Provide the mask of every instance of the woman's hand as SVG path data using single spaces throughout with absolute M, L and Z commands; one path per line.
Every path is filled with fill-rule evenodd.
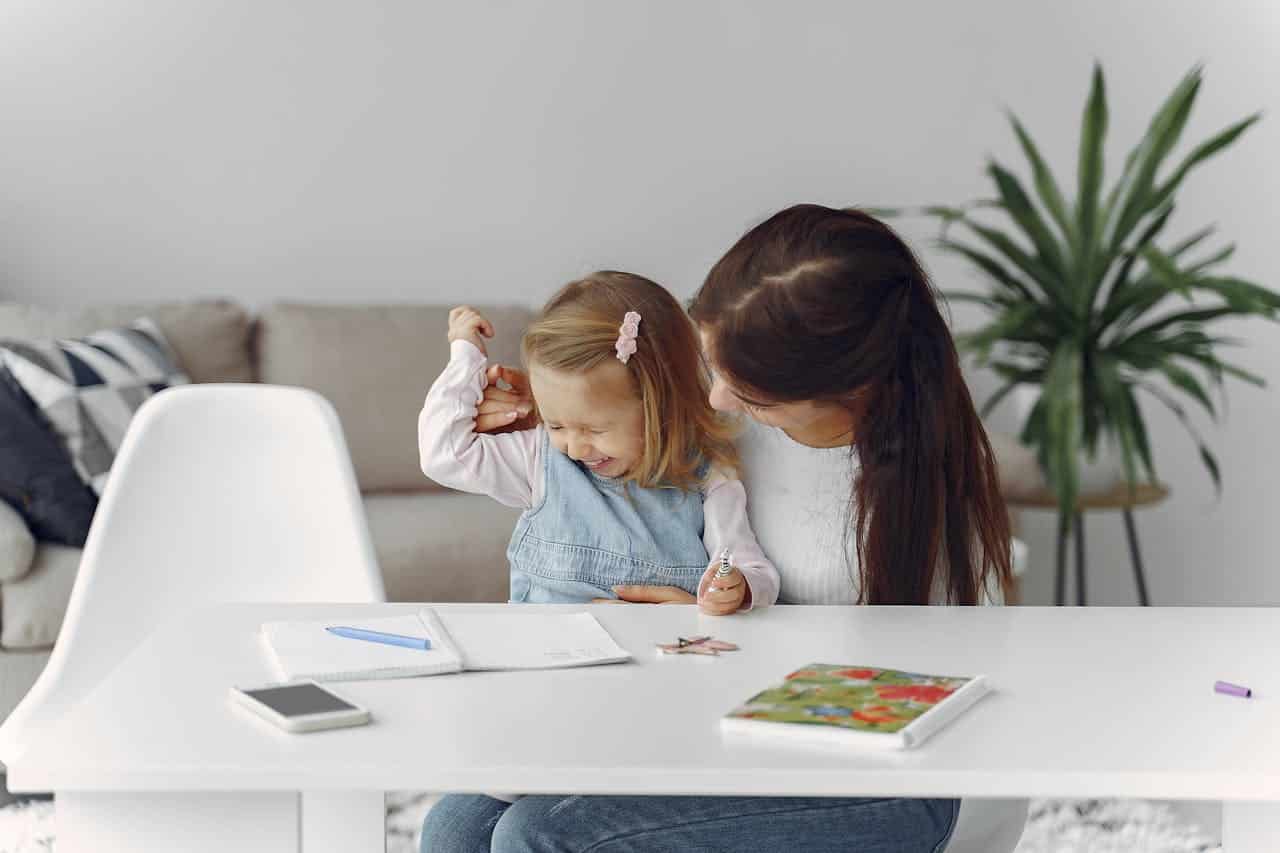
M 691 604 L 697 601 L 695 597 L 679 587 L 669 586 L 621 585 L 613 587 L 614 592 L 618 595 L 618 599 L 595 599 L 593 603 L 609 603 L 614 604 L 637 603 L 662 604 Z
M 528 430 L 538 425 L 538 418 L 533 409 L 533 402 L 527 374 L 520 370 L 499 365 L 492 365 L 486 372 L 487 381 L 482 400 L 477 409 L 475 428 L 476 433 L 499 433 Z M 499 387 L 499 381 L 506 384 L 509 390 Z
M 487 356 L 487 350 L 484 339 L 494 337 L 495 332 L 491 323 L 481 314 L 469 306 L 460 306 L 450 310 L 448 326 L 448 339 L 450 343 L 459 340 L 469 341 Z
M 736 567 L 732 568 L 730 574 L 717 580 L 715 576 L 720 560 L 713 560 L 701 580 L 699 586 L 698 603 L 701 611 L 711 615 L 727 615 L 738 611 L 743 605 L 749 589 L 744 576 Z

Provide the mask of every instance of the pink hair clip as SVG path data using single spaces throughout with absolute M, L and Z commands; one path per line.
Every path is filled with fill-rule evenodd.
M 615 347 L 618 360 L 625 364 L 629 363 L 629 359 L 637 350 L 636 340 L 642 315 L 631 310 L 624 315 L 624 321 L 620 327 L 619 334 Z

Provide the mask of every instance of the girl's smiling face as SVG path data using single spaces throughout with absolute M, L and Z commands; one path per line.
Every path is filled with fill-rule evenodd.
M 532 363 L 529 370 L 530 387 L 542 421 L 555 448 L 598 475 L 613 478 L 625 476 L 636 468 L 644 453 L 644 410 L 628 368 L 616 359 L 608 359 L 585 373 L 554 370 Z

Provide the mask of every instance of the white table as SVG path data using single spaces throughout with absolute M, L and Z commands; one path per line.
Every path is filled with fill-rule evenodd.
M 701 616 L 692 607 L 596 606 L 591 609 L 619 642 L 637 656 L 632 664 L 547 672 L 484 673 L 343 684 L 339 688 L 372 709 L 376 721 L 368 727 L 288 736 L 230 705 L 227 686 L 271 680 L 257 627 L 269 619 L 369 615 L 417 605 L 262 605 L 218 606 L 159 628 L 74 710 L 26 750 L 8 771 L 15 791 L 53 790 L 57 797 L 60 853 L 154 850 L 321 851 L 382 850 L 384 790 L 669 794 L 1139 797 L 1223 800 L 1227 852 L 1274 850 L 1280 829 L 1280 620 L 1274 610 L 1235 608 L 908 608 L 782 607 L 727 619 Z M 998 691 L 915 752 L 885 755 L 722 740 L 716 723 L 724 712 L 794 668 L 813 662 L 865 664 L 947 674 L 988 673 Z M 655 656 L 652 644 L 697 631 L 741 643 L 742 651 L 714 659 Z M 1215 678 L 1248 683 L 1257 697 L 1246 701 L 1213 693 Z

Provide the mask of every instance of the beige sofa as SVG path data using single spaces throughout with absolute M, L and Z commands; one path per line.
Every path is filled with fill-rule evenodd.
M 447 306 L 391 305 L 341 306 L 282 304 L 269 307 L 254 319 L 243 307 L 224 301 L 104 306 L 68 311 L 0 302 L 0 340 L 79 336 L 147 316 L 156 321 L 175 349 L 185 372 L 196 382 L 255 381 L 312 388 L 327 397 L 338 410 L 352 457 L 388 596 L 394 600 L 500 601 L 507 597 L 505 546 L 518 514 L 485 497 L 452 492 L 427 481 L 420 472 L 416 444 L 416 418 L 428 386 L 447 361 Z M 0 512 L 0 562 L 0 579 L 0 621 L 0 720 L 18 703 L 42 669 L 62 621 L 80 559 L 80 549 L 32 541 L 17 514 Z M 531 316 L 527 308 L 486 308 L 500 334 L 490 349 L 495 359 L 515 364 L 519 336 Z

